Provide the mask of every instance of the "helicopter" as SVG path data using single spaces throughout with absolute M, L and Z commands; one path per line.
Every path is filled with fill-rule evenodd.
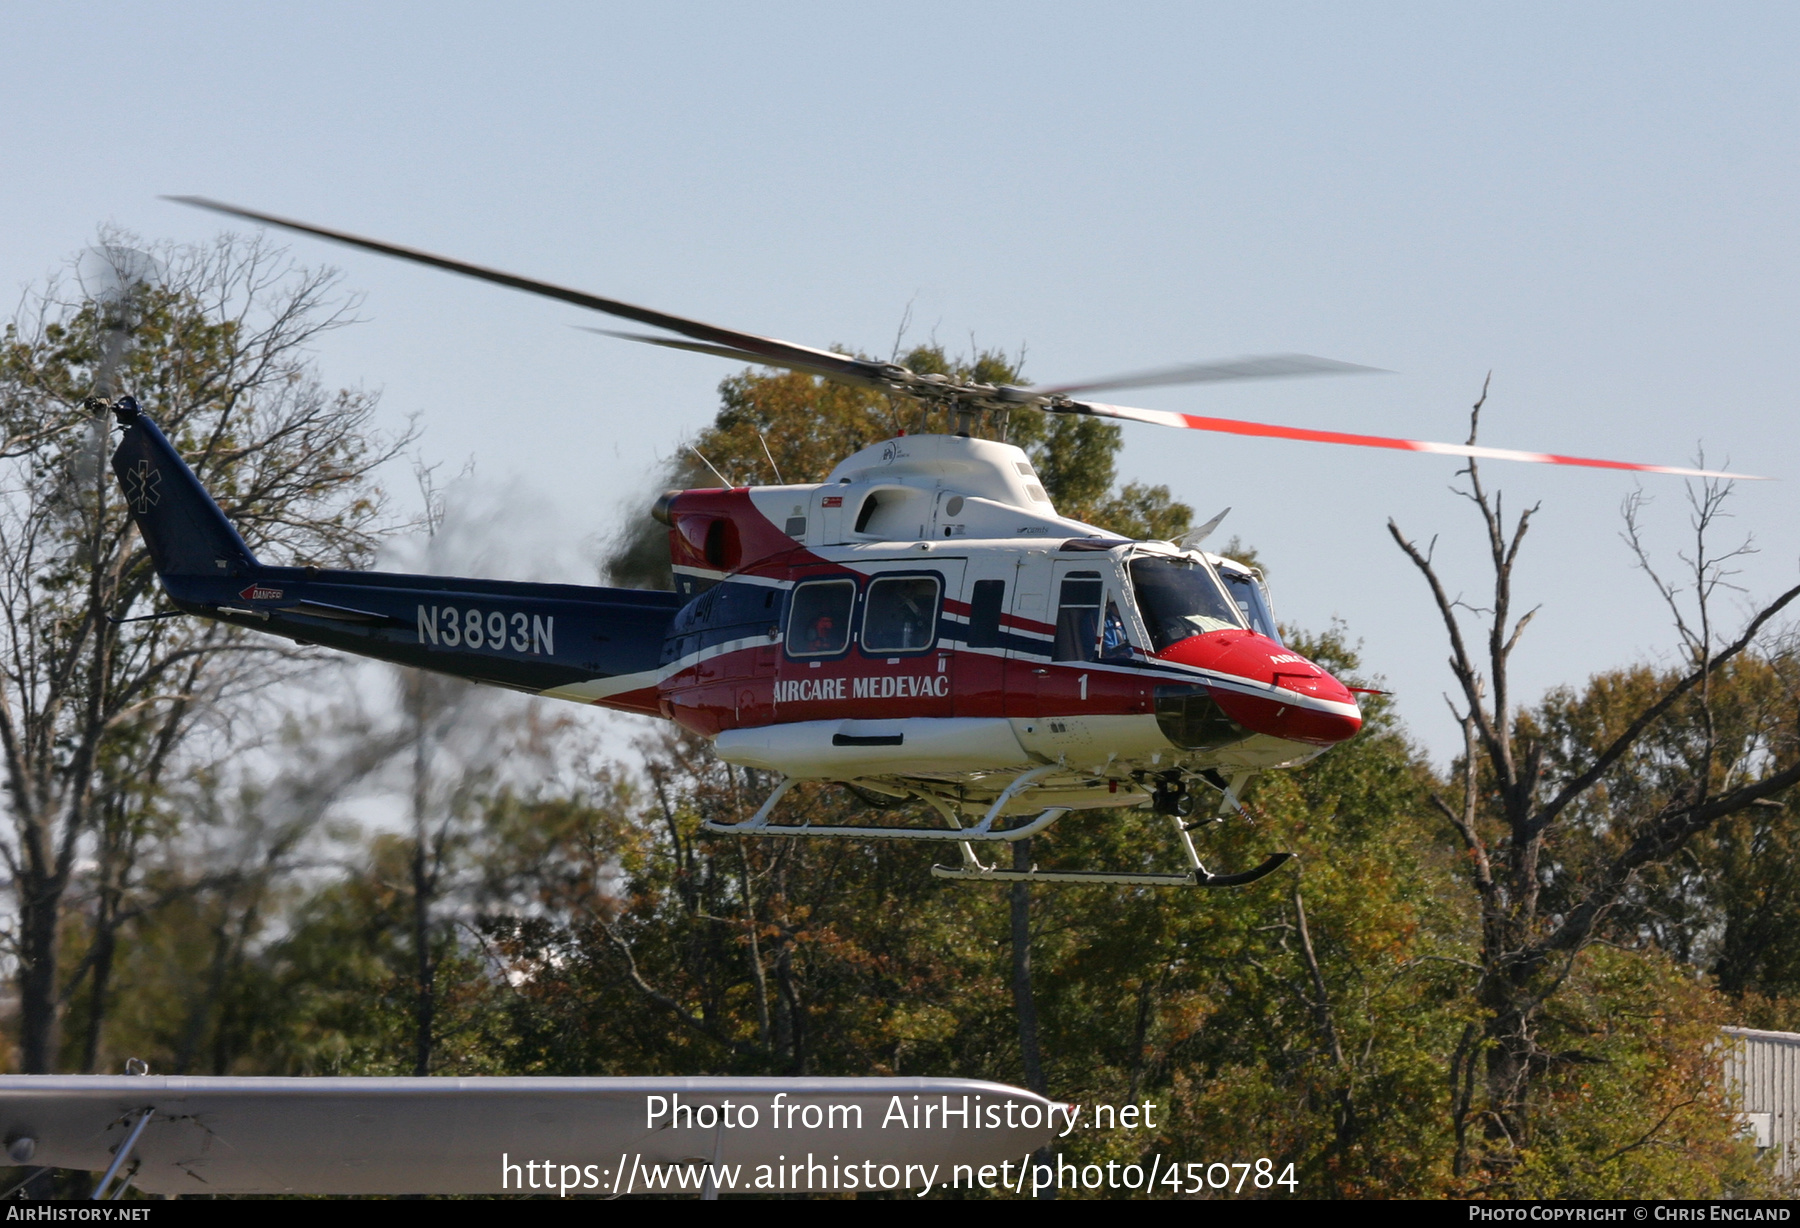
M 1706 477 L 1738 474 L 1314 430 L 1126 407 L 1076 398 L 1107 389 L 1370 372 L 1373 368 L 1295 353 L 1231 359 L 1048 387 L 977 384 L 708 324 L 449 258 L 197 197 L 176 201 L 548 297 L 662 330 L 609 335 L 871 388 L 949 410 L 953 433 L 900 435 L 845 456 L 822 482 L 667 491 L 651 511 L 669 530 L 674 592 L 274 566 L 258 561 L 146 411 L 127 395 L 111 403 L 123 435 L 110 461 L 175 610 L 329 648 L 525 692 L 670 720 L 710 740 L 721 761 L 773 776 L 768 797 L 749 819 L 705 823 L 714 834 L 795 839 L 909 840 L 958 845 L 960 861 L 931 871 L 952 880 L 1226 888 L 1258 881 L 1291 858 L 1277 851 L 1249 870 L 1216 874 L 1203 863 L 1191 834 L 1206 823 L 1248 814 L 1240 796 L 1256 773 L 1299 765 L 1356 736 L 1363 722 L 1357 692 L 1283 643 L 1263 576 L 1251 566 L 1198 548 L 1222 514 L 1180 542 L 1138 541 L 1059 515 L 1026 451 L 1003 441 L 1005 416 L 1021 411 L 1074 414 L 1198 430 L 1430 453 Z M 1034 836 L 1074 811 L 1140 806 L 1170 819 L 1186 868 L 1167 872 L 1001 868 L 981 851 Z M 841 783 L 876 811 L 922 802 L 938 824 L 777 822 L 783 800 L 800 781 Z M 1002 424 L 1001 440 L 976 437 L 983 416 Z

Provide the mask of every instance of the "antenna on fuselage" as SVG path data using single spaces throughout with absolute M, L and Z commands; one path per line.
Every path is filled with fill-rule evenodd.
M 1192 548 L 1197 546 L 1219 527 L 1231 510 L 1229 506 L 1199 527 L 1189 530 L 1180 537 L 1177 544 L 1184 548 Z
M 765 437 L 762 432 L 758 431 L 759 441 L 771 466 L 777 485 L 786 485 L 785 480 L 782 476 L 769 448 Z
M 734 484 L 728 479 L 706 458 L 693 445 L 689 445 L 691 452 L 717 476 L 724 487 L 731 488 Z

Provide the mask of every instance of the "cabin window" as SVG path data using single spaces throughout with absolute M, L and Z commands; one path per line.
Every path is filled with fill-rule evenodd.
M 1211 631 L 1242 628 L 1246 625 L 1235 604 L 1226 595 L 1209 565 L 1192 559 L 1140 555 L 1130 560 L 1129 569 L 1139 608 L 1150 635 L 1154 651 L 1159 652 L 1182 640 Z
M 1089 661 L 1098 659 L 1101 619 L 1101 610 L 1104 588 L 1099 572 L 1070 572 L 1061 582 L 1053 657 L 1057 661 Z
M 847 578 L 802 583 L 795 587 L 790 604 L 786 650 L 790 657 L 819 657 L 839 654 L 847 649 L 856 591 L 855 582 Z
M 684 610 L 679 625 L 683 629 L 691 627 L 731 638 L 740 634 L 765 634 L 779 617 L 780 589 L 735 581 L 726 581 L 709 590 Z
M 941 582 L 936 575 L 910 575 L 875 578 L 869 585 L 862 636 L 863 652 L 873 655 L 917 652 L 930 648 L 935 640 Z
M 978 580 L 972 585 L 967 643 L 969 647 L 998 647 L 1002 645 L 1000 622 L 1004 602 L 1005 582 L 1001 580 Z

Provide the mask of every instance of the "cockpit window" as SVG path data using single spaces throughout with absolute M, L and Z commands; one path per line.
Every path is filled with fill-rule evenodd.
M 1130 559 L 1129 568 L 1138 604 L 1156 652 L 1161 652 L 1178 641 L 1211 631 L 1243 628 L 1246 622 L 1223 590 L 1208 565 L 1191 559 L 1141 555 Z
M 1070 572 L 1061 582 L 1058 615 L 1052 658 L 1057 661 L 1089 661 L 1098 659 L 1101 605 L 1105 587 L 1098 571 Z
M 1265 589 L 1254 575 L 1221 566 L 1217 572 L 1242 615 L 1253 630 L 1279 643 L 1280 637 Z

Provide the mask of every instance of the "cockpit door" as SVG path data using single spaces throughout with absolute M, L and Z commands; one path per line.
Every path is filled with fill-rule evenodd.
M 1052 558 L 1046 552 L 1031 550 L 1019 555 L 1014 561 L 1014 578 L 1007 629 L 1005 712 L 1008 717 L 1034 717 L 1038 711 L 1037 697 L 1041 682 L 1048 672 L 1054 628 L 1054 614 L 1050 608 L 1050 591 L 1053 580 Z
M 1019 625 L 1013 666 L 1008 675 L 1008 715 L 1035 716 L 1050 713 L 1074 714 L 1088 710 L 1103 687 L 1099 672 L 1087 667 L 1102 663 L 1128 663 L 1131 658 L 1127 616 L 1129 606 L 1111 559 L 1088 557 L 1041 559 L 1034 570 L 1029 560 L 1021 568 L 1020 592 L 1015 605 L 1015 620 Z
M 1112 566 L 1091 557 L 1073 560 L 1060 559 L 1054 562 L 1049 596 L 1053 631 L 1049 664 L 1039 678 L 1039 711 L 1043 714 L 1078 714 L 1088 710 L 1098 688 L 1092 667 L 1123 642 L 1120 597 Z

